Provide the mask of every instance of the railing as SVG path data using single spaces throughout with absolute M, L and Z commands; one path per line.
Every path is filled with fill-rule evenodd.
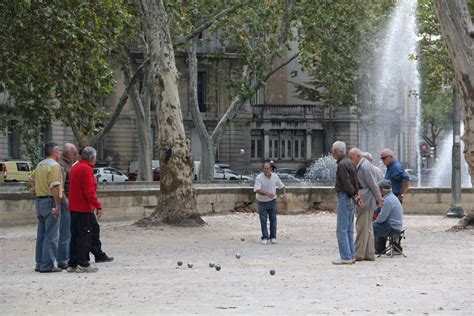
M 303 118 L 322 118 L 324 114 L 324 110 L 314 105 L 305 104 L 297 105 L 288 105 L 280 104 L 282 105 L 274 104 L 270 105 L 264 104 L 258 104 L 256 105 L 252 105 L 252 111 L 253 115 L 259 118 L 281 116 L 289 116 Z

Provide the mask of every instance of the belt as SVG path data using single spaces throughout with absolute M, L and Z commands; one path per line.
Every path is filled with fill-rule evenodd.
M 38 196 L 35 198 L 39 199 L 52 198 L 54 198 L 52 196 Z

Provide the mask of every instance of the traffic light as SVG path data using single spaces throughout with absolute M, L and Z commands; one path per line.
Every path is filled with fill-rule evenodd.
M 421 157 L 423 158 L 427 158 L 427 147 L 426 145 L 422 145 L 421 148 Z

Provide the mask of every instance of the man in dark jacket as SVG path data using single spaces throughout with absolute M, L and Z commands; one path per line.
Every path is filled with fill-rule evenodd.
M 344 142 L 336 141 L 332 147 L 332 157 L 337 160 L 336 183 L 335 188 L 337 192 L 337 227 L 336 231 L 340 256 L 340 259 L 333 261 L 333 264 L 341 265 L 342 264 L 353 264 L 355 260 L 354 227 L 354 216 L 356 204 L 361 207 L 363 203 L 358 193 L 359 187 L 357 177 L 357 172 L 354 165 L 346 155 L 346 146 Z

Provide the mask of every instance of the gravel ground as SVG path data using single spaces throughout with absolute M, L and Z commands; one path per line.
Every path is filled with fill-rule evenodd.
M 458 220 L 432 216 L 405 216 L 406 239 L 402 244 L 408 258 L 383 256 L 374 262 L 361 262 L 348 266 L 334 266 L 330 262 L 338 256 L 335 234 L 335 214 L 327 213 L 285 216 L 279 216 L 279 243 L 275 245 L 260 245 L 257 215 L 241 213 L 206 217 L 207 226 L 200 228 L 161 227 L 150 229 L 137 228 L 129 222 L 111 222 L 102 224 L 102 240 L 105 251 L 116 258 L 115 262 L 98 264 L 99 272 L 94 274 L 61 273 L 41 274 L 34 272 L 35 226 L 22 226 L 2 229 L 0 233 L 1 258 L 0 315 L 35 314 L 243 314 L 466 314 L 472 314 L 474 310 L 474 235 L 472 230 L 454 233 L 445 231 Z M 211 261 L 221 264 L 222 270 L 218 272 L 207 265 Z M 175 264 L 180 260 L 184 262 L 181 268 Z M 190 270 L 186 265 L 191 261 L 194 266 Z M 269 272 L 272 268 L 277 272 L 273 277 Z M 236 253 L 240 253 L 242 258 L 236 259 Z

